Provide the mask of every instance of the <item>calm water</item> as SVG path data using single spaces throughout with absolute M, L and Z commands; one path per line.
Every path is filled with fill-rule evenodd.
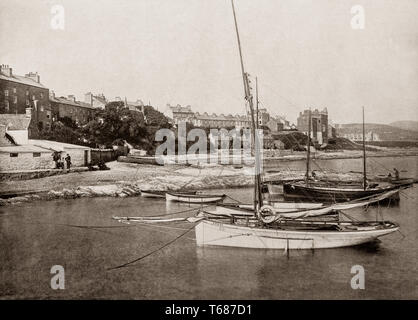
M 168 228 L 149 226 L 121 224 L 111 219 L 112 215 L 129 216 L 152 215 L 189 209 L 187 205 L 173 204 L 167 206 L 165 201 L 141 198 L 101 198 L 48 201 L 0 208 L 0 298 L 93 298 L 136 299 L 372 299 L 394 299 L 418 298 L 418 220 L 417 213 L 418 199 L 417 184 L 401 194 L 399 206 L 370 208 L 366 214 L 359 210 L 349 212 L 356 217 L 364 219 L 375 219 L 379 209 L 385 218 L 400 223 L 403 236 L 399 233 L 392 234 L 375 243 L 358 247 L 309 251 L 291 251 L 289 258 L 280 250 L 267 250 L 224 248 L 196 248 L 193 230 L 169 246 L 128 267 L 112 270 L 108 269 L 138 258 L 160 247 L 193 225 L 185 223 L 172 225 Z M 388 167 L 409 170 L 400 175 L 417 176 L 417 157 L 389 159 L 377 158 L 379 162 Z M 54 291 L 50 287 L 50 270 L 52 265 L 62 265 L 65 269 L 65 290 Z M 333 160 L 320 162 L 322 167 L 345 171 L 361 169 L 361 160 Z M 349 284 L 352 276 L 350 272 L 352 265 L 362 265 L 366 272 L 365 290 L 353 290 Z M 246 189 L 224 190 L 233 197 L 247 202 L 251 200 L 252 190 Z M 288 167 L 303 168 L 304 162 L 288 162 Z M 376 165 L 375 173 L 385 173 L 381 166 Z

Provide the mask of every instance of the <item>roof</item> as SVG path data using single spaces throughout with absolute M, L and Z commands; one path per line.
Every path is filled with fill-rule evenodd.
M 139 99 L 135 102 L 127 101 L 128 106 L 144 106 L 144 103 L 140 100 Z
M 3 73 L 0 72 L 0 79 L 4 80 L 11 81 L 19 83 L 36 87 L 44 89 L 49 89 L 42 84 L 37 82 L 30 78 L 13 74 L 12 75 L 11 77 L 8 76 Z
M 76 102 L 82 107 L 83 107 L 96 110 L 99 108 L 95 107 L 92 106 L 88 103 L 80 101 Z
M 168 105 L 172 112 L 184 113 L 188 113 L 193 114 L 193 111 L 191 110 L 191 106 L 189 106 L 183 107 L 179 105 L 175 106 L 172 106 Z
M 70 105 L 78 107 L 82 107 L 92 109 L 97 109 L 95 108 L 89 104 L 84 102 L 75 101 L 77 102 L 75 102 L 64 97 L 52 97 L 50 96 L 49 98 L 50 102 L 54 102 L 57 103 Z
M 54 141 L 47 140 L 33 139 L 29 139 L 29 144 L 43 148 L 49 149 L 55 151 L 63 151 L 66 149 L 83 149 L 87 150 L 90 149 L 89 147 L 77 145 L 66 143 Z
M 226 116 L 223 114 L 219 115 L 212 113 L 214 114 L 210 115 L 205 112 L 202 114 L 198 113 L 195 113 L 195 118 L 201 120 L 207 120 L 226 121 L 249 121 L 249 120 L 246 116 L 236 115 L 232 116 L 234 115 L 229 114 Z
M 0 124 L 5 125 L 8 131 L 9 130 L 27 130 L 29 126 L 31 119 L 31 117 L 29 117 L 25 114 L 0 114 Z
M 105 105 L 107 104 L 107 101 L 105 97 L 100 95 L 93 95 L 93 99 L 95 99 Z
M 20 145 L 18 146 L 6 146 L 0 147 L 0 153 L 31 153 L 36 152 L 47 153 L 51 153 L 51 150 L 37 146 L 31 145 Z

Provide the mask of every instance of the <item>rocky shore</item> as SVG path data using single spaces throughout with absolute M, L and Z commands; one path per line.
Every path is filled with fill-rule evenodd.
M 0 187 L 0 193 L 12 195 L 0 200 L 0 205 L 16 204 L 36 200 L 47 200 L 63 198 L 98 197 L 102 196 L 121 197 L 135 196 L 139 195 L 141 189 L 160 190 L 168 190 L 191 189 L 197 190 L 208 189 L 219 189 L 243 187 L 249 187 L 253 185 L 254 180 L 250 167 L 235 168 L 231 166 L 194 167 L 173 165 L 169 166 L 138 165 L 129 163 L 113 162 L 107 164 L 112 169 L 107 171 L 100 171 L 74 172 L 63 175 L 28 180 L 4 181 Z M 285 171 L 281 172 L 266 173 L 266 179 L 271 180 L 290 179 L 288 178 L 303 179 L 304 171 Z M 322 172 L 318 175 L 328 178 L 349 181 L 357 181 L 361 180 L 361 175 L 355 173 L 339 174 Z
M 197 190 L 208 189 L 221 189 L 253 186 L 254 181 L 250 166 L 246 167 L 223 165 L 195 165 L 191 166 L 179 165 L 173 165 L 157 166 L 149 164 L 140 164 L 114 161 L 107 164 L 111 170 L 105 171 L 91 171 L 73 170 L 69 173 L 58 175 L 47 175 L 34 179 L 30 178 L 21 180 L 7 179 L 0 181 L 0 206 L 38 200 L 46 200 L 62 198 L 97 197 L 103 196 L 120 197 L 136 196 L 140 194 L 140 190 L 168 190 L 191 189 Z M 305 172 L 296 170 L 277 171 L 277 170 L 268 171 L 269 167 L 273 168 L 277 165 L 269 166 L 268 162 L 305 160 L 307 155 L 303 152 L 296 152 L 288 155 L 282 154 L 279 158 L 265 153 L 265 173 L 264 178 L 268 180 L 303 179 Z M 340 151 L 338 152 L 321 152 L 313 153 L 313 158 L 320 159 L 349 159 L 362 157 L 362 151 Z M 351 173 L 317 172 L 318 178 L 322 179 L 344 181 L 361 181 L 362 175 L 358 173 Z M 392 150 L 387 149 L 377 152 L 368 152 L 369 157 L 417 156 L 418 151 L 414 149 L 402 149 Z

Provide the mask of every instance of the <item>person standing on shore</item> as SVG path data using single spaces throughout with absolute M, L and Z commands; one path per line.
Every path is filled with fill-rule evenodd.
M 65 158 L 66 163 L 68 171 L 70 170 L 71 164 L 71 157 L 68 153 L 67 156 Z
M 394 170 L 395 178 L 397 180 L 399 180 L 400 174 L 399 176 L 399 172 L 396 168 L 392 169 Z

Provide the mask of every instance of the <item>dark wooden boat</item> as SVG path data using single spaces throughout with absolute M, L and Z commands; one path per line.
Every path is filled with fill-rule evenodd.
M 311 117 L 311 113 L 309 113 L 308 133 L 307 164 L 305 182 L 285 183 L 283 186 L 283 193 L 285 200 L 321 202 L 342 202 L 376 196 L 388 191 L 390 191 L 404 187 L 404 184 L 392 184 L 388 186 L 380 186 L 377 184 L 369 184 L 367 180 L 366 171 L 366 152 L 364 134 L 365 130 L 364 123 L 364 107 L 363 109 L 363 180 L 362 184 L 338 184 L 322 181 L 324 182 L 312 182 L 309 177 L 310 147 Z M 399 192 L 398 192 L 388 199 L 392 200 L 399 200 Z
M 285 200 L 294 200 L 318 202 L 340 202 L 351 201 L 357 199 L 379 195 L 385 192 L 401 188 L 400 185 L 394 185 L 378 187 L 378 186 L 365 189 L 361 187 L 337 186 L 306 185 L 302 183 L 283 184 L 283 192 Z M 389 199 L 394 200 L 399 200 L 399 193 L 396 193 Z

